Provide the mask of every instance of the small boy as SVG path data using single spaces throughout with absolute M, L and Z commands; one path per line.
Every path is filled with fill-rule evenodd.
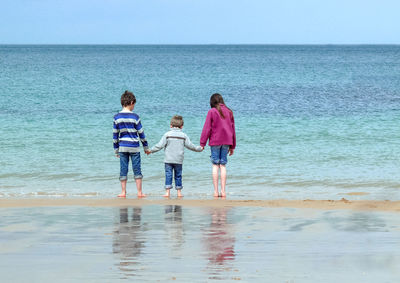
M 177 193 L 178 197 L 182 197 L 181 191 L 183 187 L 182 186 L 182 165 L 184 157 L 184 147 L 196 152 L 200 152 L 204 149 L 199 146 L 195 146 L 190 140 L 186 134 L 182 132 L 184 122 L 182 116 L 176 115 L 172 117 L 170 125 L 171 130 L 164 134 L 160 141 L 153 147 L 151 149 L 147 154 L 153 153 L 165 148 L 165 156 L 164 160 L 165 166 L 165 186 L 166 192 L 164 197 L 170 197 L 170 190 L 172 187 L 172 176 L 174 172 L 175 186 Z
M 129 159 L 131 159 L 135 182 L 136 182 L 137 192 L 138 197 L 145 197 L 142 191 L 142 180 L 140 150 L 139 140 L 140 140 L 146 153 L 148 153 L 148 144 L 146 140 L 143 128 L 138 115 L 132 112 L 135 106 L 136 99 L 133 93 L 125 90 L 121 97 L 122 110 L 114 116 L 113 131 L 113 143 L 116 157 L 120 158 L 120 179 L 122 191 L 117 197 L 126 197 L 126 190 L 127 178 L 129 163 Z

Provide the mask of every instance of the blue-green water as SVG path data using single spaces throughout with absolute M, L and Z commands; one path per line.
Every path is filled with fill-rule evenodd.
M 400 46 L 265 46 L 261 45 L 227 46 L 4 46 L 0 47 L 0 197 L 46 195 L 76 196 L 83 195 L 113 196 L 119 192 L 119 160 L 114 157 L 112 146 L 112 117 L 120 108 L 120 95 L 126 89 L 132 90 L 138 99 L 135 111 L 140 115 L 150 145 L 154 145 L 168 129 L 171 115 L 182 114 L 185 121 L 184 131 L 197 144 L 213 92 L 220 92 L 228 105 L 235 113 L 238 149 L 228 162 L 228 197 L 233 198 L 267 199 L 272 198 L 340 198 L 351 192 L 364 192 L 369 194 L 356 198 L 400 199 L 400 130 Z M 208 148 L 201 153 L 187 151 L 184 163 L 184 194 L 190 198 L 208 198 L 212 193 L 211 168 Z M 145 194 L 156 197 L 163 193 L 163 153 L 142 157 Z M 128 193 L 135 191 L 132 181 L 128 186 Z

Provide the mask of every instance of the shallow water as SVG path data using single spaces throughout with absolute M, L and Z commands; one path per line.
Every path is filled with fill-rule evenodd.
M 209 104 L 209 96 L 216 91 L 222 93 L 228 106 L 234 110 L 237 132 L 238 149 L 228 162 L 228 181 L 230 197 L 257 199 L 280 198 L 322 198 L 341 199 L 341 193 L 364 192 L 369 194 L 358 198 L 385 199 L 400 199 L 400 177 L 398 173 L 400 150 L 400 46 L 281 46 L 277 45 L 179 46 L 14 46 L 0 45 L 0 197 L 27 197 L 39 195 L 60 196 L 74 196 L 98 194 L 104 198 L 119 192 L 119 161 L 113 156 L 112 139 L 112 117 L 120 108 L 120 95 L 126 89 L 132 90 L 137 96 L 136 112 L 140 115 L 150 145 L 154 145 L 169 128 L 170 118 L 177 113 L 183 115 L 185 122 L 184 130 L 197 145 Z M 186 152 L 183 175 L 186 195 L 195 198 L 209 197 L 212 193 L 208 147 L 203 153 Z M 163 152 L 142 158 L 145 191 L 149 194 L 161 196 L 164 182 L 163 156 Z
M 400 233 L 397 214 L 376 212 L 326 211 L 307 209 L 239 207 L 227 208 L 204 208 L 154 205 L 150 206 L 118 208 L 63 207 L 53 208 L 16 208 L 0 209 L 2 220 L 0 224 L 0 275 L 3 282 L 69 282 L 73 281 L 96 282 L 123 282 L 131 279 L 140 282 L 161 282 L 168 281 L 183 282 L 230 281 L 238 280 L 248 282 L 396 282 L 400 275 L 400 252 L 398 248 L 400 241 Z

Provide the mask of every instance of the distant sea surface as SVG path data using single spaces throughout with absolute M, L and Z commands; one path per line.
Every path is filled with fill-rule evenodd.
M 136 113 L 140 115 L 149 144 L 153 146 L 169 128 L 169 120 L 175 113 L 184 116 L 184 130 L 196 145 L 209 107 L 209 96 L 215 92 L 222 93 L 226 103 L 234 111 L 237 134 L 237 149 L 228 162 L 228 197 L 243 199 L 271 199 L 275 198 L 300 199 L 338 199 L 342 198 L 379 199 L 400 199 L 400 46 L 382 45 L 341 46 L 285 45 L 137 45 L 82 46 L 78 45 L 18 45 L 0 45 L 0 197 L 113 197 L 119 193 L 119 160 L 113 155 L 112 136 L 112 116 L 120 110 L 120 95 L 126 90 L 132 90 L 137 98 Z M 188 198 L 210 198 L 212 193 L 210 154 L 208 146 L 203 153 L 197 153 L 186 150 L 183 175 L 184 195 Z M 148 156 L 142 153 L 142 169 L 144 177 L 144 191 L 151 198 L 163 194 L 164 180 L 163 152 Z M 132 197 L 136 191 L 130 169 L 128 192 Z

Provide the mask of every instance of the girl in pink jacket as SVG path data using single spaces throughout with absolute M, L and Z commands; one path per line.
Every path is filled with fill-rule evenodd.
M 233 112 L 226 106 L 221 95 L 215 92 L 210 99 L 210 104 L 211 108 L 208 112 L 201 136 L 200 141 L 200 146 L 204 148 L 207 142 L 211 148 L 211 161 L 213 165 L 212 175 L 214 188 L 214 197 L 226 197 L 226 193 L 225 189 L 227 172 L 226 174 L 227 154 L 232 155 L 236 146 L 236 136 Z M 221 171 L 221 194 L 219 194 L 218 187 L 219 171 Z

